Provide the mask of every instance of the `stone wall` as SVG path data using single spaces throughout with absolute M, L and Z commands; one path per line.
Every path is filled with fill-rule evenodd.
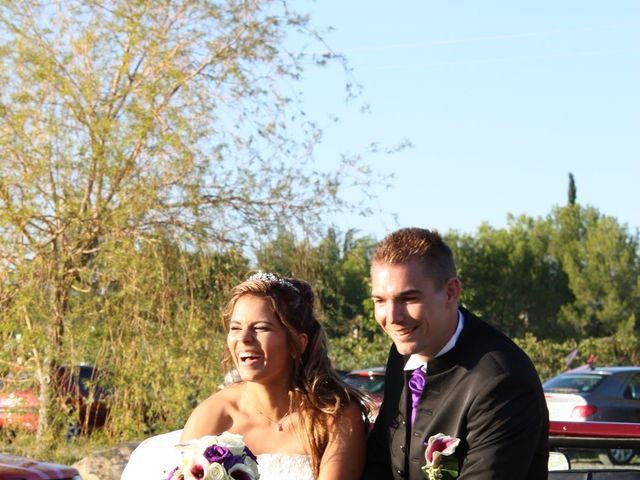
M 73 464 L 73 467 L 77 468 L 82 476 L 83 480 L 119 480 L 132 452 L 140 442 L 127 442 L 111 448 L 94 452 Z

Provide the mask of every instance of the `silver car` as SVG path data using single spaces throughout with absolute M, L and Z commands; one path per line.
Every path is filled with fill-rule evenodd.
M 584 421 L 623 422 L 640 423 L 640 366 L 627 366 L 625 367 L 583 367 L 563 373 L 551 379 L 543 384 L 550 420 L 579 422 Z M 612 463 L 619 464 L 628 463 L 636 453 L 633 449 L 611 449 L 606 454 Z

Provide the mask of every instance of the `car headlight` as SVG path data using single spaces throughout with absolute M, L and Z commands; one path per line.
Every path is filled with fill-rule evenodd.
M 71 480 L 82 480 L 82 479 L 81 475 L 74 475 Z

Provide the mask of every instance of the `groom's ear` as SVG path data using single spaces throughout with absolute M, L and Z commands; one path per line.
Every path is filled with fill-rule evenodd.
M 452 302 L 453 306 L 457 309 L 458 300 L 459 300 L 461 292 L 461 284 L 458 278 L 454 277 L 449 279 L 448 279 L 445 285 L 446 292 L 448 301 Z

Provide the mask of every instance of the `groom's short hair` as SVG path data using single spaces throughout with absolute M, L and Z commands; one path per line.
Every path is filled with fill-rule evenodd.
M 423 266 L 425 275 L 434 279 L 435 288 L 441 288 L 449 279 L 457 276 L 455 263 L 452 250 L 444 241 L 437 230 L 431 230 L 419 228 L 402 228 L 388 235 L 379 243 L 374 252 L 372 262 L 372 267 L 378 264 L 389 264 L 393 265 L 402 264 L 417 259 Z

